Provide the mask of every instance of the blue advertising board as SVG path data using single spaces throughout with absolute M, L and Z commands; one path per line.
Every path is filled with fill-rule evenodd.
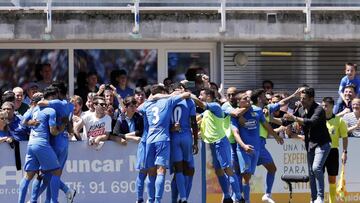
M 77 190 L 77 194 L 74 201 L 76 203 L 97 203 L 106 201 L 107 203 L 124 202 L 136 202 L 136 185 L 135 183 L 137 172 L 135 168 L 137 144 L 133 143 L 128 143 L 126 147 L 109 141 L 98 151 L 88 146 L 86 142 L 71 142 L 69 148 L 69 156 L 63 172 L 62 180 L 70 187 Z M 0 163 L 0 203 L 10 202 L 8 203 L 17 202 L 19 183 L 23 175 L 23 171 L 17 171 L 15 166 L 14 151 L 6 144 L 0 144 L 0 151 L 1 156 Z M 193 184 L 193 189 L 190 196 L 189 202 L 201 202 L 202 195 L 200 154 L 195 157 L 195 172 Z M 171 177 L 167 171 L 163 202 L 170 202 L 170 190 Z M 20 144 L 22 163 L 24 163 L 27 141 Z M 59 202 L 65 202 L 65 195 L 60 190 L 59 195 Z M 30 192 L 28 192 L 27 201 L 30 196 Z M 144 195 L 145 199 L 147 195 L 145 191 Z

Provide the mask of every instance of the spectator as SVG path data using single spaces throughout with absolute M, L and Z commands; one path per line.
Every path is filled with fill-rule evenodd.
M 83 102 L 81 97 L 77 95 L 75 95 L 70 98 L 70 102 L 74 105 L 73 114 L 72 118 L 73 126 L 77 124 L 75 123 L 78 122 L 82 116 L 86 113 L 82 112 L 82 108 Z M 79 133 L 74 132 L 72 139 L 73 141 L 78 140 L 86 140 L 86 136 L 83 132 L 83 129 L 81 129 Z
M 273 90 L 274 86 L 273 82 L 270 80 L 265 80 L 262 82 L 262 86 L 265 91 L 265 92 L 269 92 L 269 93 L 273 94 Z
M 124 98 L 128 96 L 133 96 L 134 92 L 134 90 L 129 87 L 128 86 L 128 79 L 127 74 L 125 70 L 121 69 L 122 70 L 115 70 L 111 72 L 111 84 L 115 87 L 117 92 L 121 97 L 122 98 Z
M 26 92 L 25 97 L 23 102 L 28 105 L 30 106 L 31 101 L 34 94 L 38 91 L 38 87 L 37 83 L 33 82 L 32 82 L 26 85 Z
M 53 81 L 52 74 L 52 68 L 50 64 L 46 63 L 45 64 L 41 64 L 40 70 L 39 72 L 37 84 L 40 91 L 44 90 L 47 87 L 51 85 Z
M 17 141 L 24 141 L 29 140 L 30 129 L 21 123 L 22 117 L 21 115 L 18 115 L 14 113 L 14 104 L 11 102 L 4 102 L 1 107 L 3 111 L 4 111 L 8 114 L 9 126 L 9 134 Z
M 84 113 L 82 110 L 83 101 L 81 97 L 77 95 L 75 95 L 70 98 L 70 102 L 72 102 L 74 106 L 74 108 L 73 115 L 76 116 L 80 117 L 85 114 Z
M 95 149 L 99 150 L 102 146 L 103 145 L 105 140 L 108 140 L 110 134 L 112 130 L 111 127 L 111 117 L 107 115 L 106 114 L 106 104 L 105 99 L 104 97 L 96 96 L 93 101 L 95 110 L 94 113 L 89 113 L 84 116 L 81 120 L 77 126 L 74 126 L 74 130 L 78 133 L 80 129 L 84 126 L 89 141 L 89 145 L 94 147 Z
M 123 100 L 125 111 L 125 112 L 120 114 L 120 115 L 117 120 L 113 131 L 113 135 L 110 136 L 110 139 L 119 143 L 119 144 L 123 144 L 126 143 L 125 140 L 132 140 L 138 142 L 140 141 L 143 131 L 144 126 L 143 122 L 143 118 L 140 114 L 136 112 L 137 108 L 137 103 L 134 97 L 130 96 L 131 97 L 126 97 L 124 101 Z
M 82 117 L 83 118 L 89 114 L 93 114 L 95 110 L 94 108 L 93 99 L 95 98 L 96 94 L 97 93 L 91 92 L 89 94 L 88 92 L 86 104 L 88 109 L 90 110 L 83 112 L 81 112 L 83 113 L 79 115 L 81 116 L 73 115 L 72 120 L 74 128 L 75 129 L 77 125 L 78 127 L 82 121 Z M 85 140 L 89 139 L 87 137 L 86 130 L 82 127 L 77 130 L 73 130 L 77 140 Z
M 145 90 L 143 87 L 137 87 L 136 89 L 135 87 L 135 92 L 134 97 L 137 103 L 137 107 L 144 103 L 146 99 Z
M 106 114 L 110 116 L 112 119 L 112 127 L 114 127 L 117 118 L 119 114 L 118 113 L 118 112 L 123 110 L 123 105 L 120 105 L 120 108 L 119 105 L 119 104 L 123 104 L 122 99 L 118 93 L 117 94 L 116 88 L 112 85 L 103 85 L 105 84 L 101 85 L 97 94 L 97 95 L 104 96 L 107 106 Z
M 86 77 L 86 85 L 80 85 L 75 91 L 75 95 L 79 95 L 82 99 L 84 101 L 86 101 L 88 94 L 88 93 L 92 92 L 96 93 L 98 90 L 97 84 L 98 82 L 98 77 L 96 72 L 92 72 L 92 71 L 88 73 Z M 88 108 L 87 105 L 83 105 L 83 109 L 81 110 L 85 111 L 89 109 Z
M 344 97 L 344 100 L 341 100 L 341 103 L 338 103 L 335 107 L 334 105 L 333 113 L 338 116 L 342 116 L 346 114 L 347 113 L 352 112 L 352 103 L 351 105 L 352 100 L 356 97 L 355 91 L 355 87 L 353 85 L 349 85 L 344 88 L 344 94 L 343 92 Z
M 283 111 L 282 107 L 279 107 L 281 108 L 275 110 L 269 118 L 270 120 L 270 124 L 274 131 L 279 133 L 279 136 L 283 138 L 287 138 L 287 136 L 284 131 L 286 127 L 282 126 L 281 123 L 281 118 L 285 115 L 287 111 Z M 283 97 L 279 94 L 274 94 L 272 98 L 271 99 L 270 103 L 273 104 L 279 103 L 281 100 L 289 96 Z M 277 121 L 274 119 L 278 119 L 279 122 L 275 122 Z M 285 104 L 284 107 L 287 107 L 287 104 Z
M 163 81 L 164 86 L 166 87 L 170 87 L 173 83 L 174 82 L 170 79 L 172 78 L 165 78 Z
M 13 103 L 14 105 L 15 101 L 15 95 L 13 91 L 11 90 L 7 90 L 9 91 L 5 91 L 2 96 L 2 103 L 9 102 Z
M 341 105 L 342 101 L 346 103 L 346 99 L 344 93 L 345 87 L 350 86 L 348 85 L 353 85 L 355 90 L 355 97 L 358 96 L 360 96 L 360 77 L 359 79 L 356 75 L 357 68 L 357 64 L 350 63 L 346 63 L 345 66 L 345 73 L 346 75 L 342 78 L 340 82 L 338 91 L 339 97 L 336 104 L 337 106 Z
M 0 111 L 0 143 L 4 143 L 5 142 L 9 143 L 9 144 L 13 142 L 13 138 L 11 136 L 8 131 L 8 114 L 4 111 Z
M 15 100 L 14 104 L 16 113 L 17 111 L 20 115 L 24 115 L 24 114 L 29 108 L 29 106 L 25 103 L 23 102 L 24 96 L 23 89 L 20 87 L 15 87 L 13 90 L 15 96 Z
M 89 92 L 91 93 L 88 93 L 86 103 L 86 105 L 88 109 L 88 111 L 85 111 L 84 114 L 90 113 L 95 111 L 95 110 L 93 102 L 94 98 L 98 95 L 97 94 L 93 92 Z
M 352 106 L 353 112 L 346 113 L 343 117 L 343 118 L 346 123 L 348 127 L 349 138 L 350 137 L 360 137 L 360 98 L 354 98 L 352 102 Z

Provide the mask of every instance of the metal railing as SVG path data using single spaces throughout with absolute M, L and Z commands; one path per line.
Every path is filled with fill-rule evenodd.
M 139 28 L 139 14 L 143 11 L 159 11 L 163 12 L 182 11 L 199 11 L 197 12 L 210 11 L 221 13 L 221 25 L 219 29 L 220 34 L 226 32 L 226 13 L 229 11 L 256 11 L 260 12 L 267 11 L 294 11 L 303 12 L 306 17 L 306 25 L 304 31 L 306 33 L 311 33 L 311 12 L 316 11 L 360 11 L 360 0 L 200 0 L 196 1 L 192 0 L 0 0 L 0 11 L 23 11 L 21 10 L 44 12 L 47 14 L 47 26 L 44 33 L 51 33 L 52 17 L 52 11 L 119 11 L 130 12 L 134 14 L 134 22 L 133 33 L 138 34 Z
M 221 6 L 221 0 L 200 0 L 196 1 L 192 0 L 139 0 L 139 10 L 154 10 L 158 11 L 187 10 L 201 11 L 208 10 L 218 10 Z M 247 10 L 251 11 L 270 10 L 303 10 L 306 6 L 306 0 L 226 0 L 226 11 Z M 131 10 L 128 5 L 133 5 L 136 0 L 51 0 L 52 10 Z M 360 0 L 312 0 L 311 5 L 311 10 L 360 10 Z M 36 10 L 47 6 L 47 0 L 0 0 L 0 10 L 27 10 L 32 9 Z

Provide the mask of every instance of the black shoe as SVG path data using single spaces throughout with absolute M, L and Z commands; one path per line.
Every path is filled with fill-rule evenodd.
M 245 200 L 244 199 L 240 199 L 242 200 L 235 201 L 235 203 L 245 203 Z
M 137 200 L 136 203 L 143 203 L 145 201 L 141 199 L 142 200 Z
M 224 200 L 223 198 L 223 203 L 233 203 L 233 202 L 232 198 L 225 198 Z

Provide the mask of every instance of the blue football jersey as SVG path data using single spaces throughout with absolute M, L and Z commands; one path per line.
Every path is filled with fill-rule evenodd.
M 190 99 L 185 99 L 187 100 L 183 100 L 177 104 L 173 110 L 172 120 L 172 124 L 177 123 L 179 123 L 181 128 L 181 130 L 180 131 L 172 132 L 172 135 L 176 135 L 180 134 L 191 133 L 191 122 L 190 117 L 192 116 L 196 116 L 196 107 L 194 101 Z
M 237 118 L 233 118 L 231 119 L 233 127 L 237 128 L 239 131 L 241 138 L 245 144 L 249 144 L 253 146 L 254 146 L 255 149 L 259 149 L 260 141 L 260 133 L 259 131 L 260 127 L 260 123 L 265 122 L 265 118 L 262 109 L 258 107 L 254 106 L 252 106 L 243 116 L 246 120 L 246 122 L 244 126 L 240 126 L 239 122 L 238 122 Z
M 171 118 L 172 111 L 176 104 L 180 102 L 183 99 L 179 96 L 175 96 L 170 98 L 148 101 L 146 101 L 140 110 L 140 111 L 146 118 L 148 122 L 148 126 L 147 143 L 153 143 L 161 141 L 170 141 L 169 133 Z
M 31 119 L 33 120 L 37 120 L 39 123 L 39 125 L 33 126 L 31 128 L 30 134 L 30 138 L 28 144 L 47 144 L 49 143 L 50 131 L 50 127 L 55 127 L 56 125 L 56 114 L 54 109 L 47 107 L 35 107 L 31 112 L 24 117 L 24 120 L 27 121 Z

